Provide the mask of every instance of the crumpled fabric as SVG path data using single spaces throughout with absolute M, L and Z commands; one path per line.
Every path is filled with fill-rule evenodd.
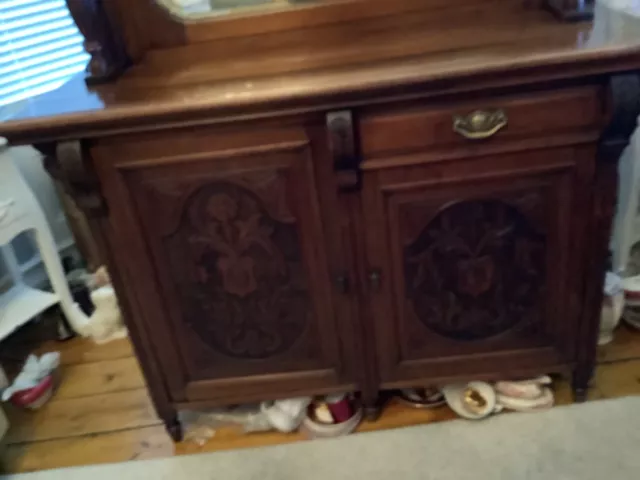
M 7 401 L 17 392 L 35 387 L 47 376 L 57 368 L 60 362 L 60 356 L 59 352 L 50 352 L 38 357 L 35 355 L 30 355 L 24 365 L 21 371 L 12 384 L 2 392 L 2 401 Z

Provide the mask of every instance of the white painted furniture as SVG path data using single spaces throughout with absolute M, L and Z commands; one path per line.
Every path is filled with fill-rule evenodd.
M 8 421 L 2 409 L 2 407 L 0 407 L 0 442 L 8 429 Z
M 45 216 L 33 193 L 23 179 L 12 159 L 5 139 L 0 137 L 0 238 L 1 252 L 13 280 L 13 285 L 10 290 L 0 295 L 0 340 L 50 306 L 59 303 L 64 314 L 74 330 L 81 334 L 89 319 L 74 302 L 65 277 L 54 239 L 51 233 Z M 15 256 L 8 243 L 18 234 L 28 230 L 33 231 L 36 243 L 53 289 L 53 293 L 32 288 L 24 284 Z
M 626 272 L 628 265 L 631 250 L 634 244 L 640 241 L 640 131 L 639 127 L 632 137 L 629 145 L 621 158 L 619 165 L 619 182 L 618 201 L 611 248 L 613 254 L 612 265 L 614 271 L 623 275 L 630 272 Z
M 619 162 L 619 182 L 618 201 L 613 233 L 610 245 L 612 253 L 612 270 L 616 273 L 623 275 L 631 273 L 626 271 L 628 266 L 630 252 L 634 244 L 640 241 L 640 216 L 638 211 L 640 202 L 640 133 L 637 129 Z M 640 0 L 598 0 L 595 4 L 595 11 L 593 28 L 587 42 L 596 44 L 605 38 L 613 42 L 626 42 L 636 37 L 640 27 Z
M 9 426 L 8 421 L 3 411 L 0 405 L 0 443 Z M 0 391 L 1 391 L 8 386 L 8 380 L 1 365 L 0 367 Z

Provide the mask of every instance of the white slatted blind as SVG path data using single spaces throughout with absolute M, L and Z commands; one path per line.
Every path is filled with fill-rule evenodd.
M 68 11 L 65 0 L 0 0 L 0 111 L 6 106 L 58 88 L 76 74 L 84 70 L 89 58 L 82 46 L 83 40 Z

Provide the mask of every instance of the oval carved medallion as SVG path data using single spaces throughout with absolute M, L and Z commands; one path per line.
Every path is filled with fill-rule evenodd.
M 404 251 L 406 279 L 406 296 L 417 317 L 426 327 L 443 336 L 458 340 L 472 340 L 490 337 L 508 330 L 531 315 L 532 310 L 539 305 L 544 282 L 545 262 L 545 237 L 535 230 L 525 216 L 512 206 L 498 200 L 475 200 L 456 203 L 439 212 Z
M 295 223 L 279 221 L 270 216 L 261 199 L 248 189 L 231 183 L 221 182 L 205 186 L 192 195 L 185 206 L 183 220 L 173 239 L 189 252 L 180 256 L 190 264 L 181 268 L 174 262 L 173 271 L 189 272 L 189 281 L 180 281 L 181 302 L 188 323 L 203 341 L 219 352 L 232 357 L 247 359 L 260 359 L 280 354 L 291 348 L 307 326 L 311 314 L 309 294 L 304 275 L 298 236 Z

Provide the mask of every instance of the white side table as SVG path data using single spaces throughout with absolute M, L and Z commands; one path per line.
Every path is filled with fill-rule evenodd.
M 640 241 L 640 217 L 639 213 L 640 201 L 640 127 L 634 133 L 627 148 L 621 158 L 619 166 L 619 180 L 618 199 L 611 248 L 613 254 L 612 263 L 613 272 L 624 274 L 627 269 L 631 250 L 634 244 Z
M 41 207 L 12 160 L 6 139 L 0 137 L 0 237 L 1 253 L 12 277 L 14 287 L 0 296 L 0 341 L 40 312 L 59 302 L 63 312 L 72 328 L 81 334 L 89 320 L 73 300 L 58 254 L 56 245 Z M 36 243 L 53 289 L 53 293 L 32 288 L 24 284 L 12 249 L 7 245 L 17 234 L 28 230 L 33 230 Z

